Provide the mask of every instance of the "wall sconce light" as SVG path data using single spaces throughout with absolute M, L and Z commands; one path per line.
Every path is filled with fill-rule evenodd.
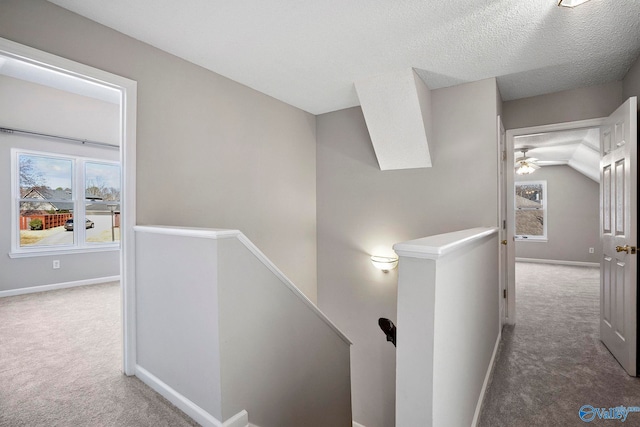
M 375 256 L 371 256 L 371 261 L 374 266 L 379 269 L 385 273 L 387 273 L 391 270 L 396 268 L 398 264 L 398 257 L 393 257 L 379 256 L 373 255 Z

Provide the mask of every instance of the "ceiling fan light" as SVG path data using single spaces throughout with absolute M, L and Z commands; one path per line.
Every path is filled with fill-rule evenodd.
M 580 5 L 590 0 L 559 0 L 558 5 L 559 6 L 572 8 Z
M 530 165 L 526 162 L 522 162 L 516 170 L 515 173 L 519 175 L 524 175 L 532 173 L 536 170 Z

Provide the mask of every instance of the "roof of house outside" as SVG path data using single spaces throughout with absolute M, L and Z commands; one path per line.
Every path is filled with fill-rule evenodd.
M 74 202 L 72 201 L 72 192 L 67 189 L 53 189 L 46 187 L 33 187 L 26 192 L 22 199 L 37 199 L 46 201 L 55 210 L 59 211 L 63 210 L 74 211 Z M 110 206 L 115 205 L 115 212 L 120 212 L 120 203 L 115 201 L 102 201 L 101 199 L 91 195 L 86 195 L 86 200 L 93 202 L 86 205 L 86 211 L 91 212 L 110 212 Z

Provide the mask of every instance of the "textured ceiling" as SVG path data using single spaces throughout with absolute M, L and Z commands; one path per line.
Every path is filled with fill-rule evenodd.
M 622 79 L 640 52 L 640 0 L 592 0 L 574 9 L 557 7 L 557 0 L 412 0 L 392 1 L 386 0 L 262 1 L 180 0 L 49 0 L 54 3 L 309 112 L 317 114 L 359 105 L 353 83 L 368 77 L 412 67 L 431 89 L 497 76 L 503 99 L 509 100 Z

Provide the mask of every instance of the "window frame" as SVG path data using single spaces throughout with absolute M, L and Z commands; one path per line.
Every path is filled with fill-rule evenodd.
M 94 163 L 116 165 L 120 168 L 120 188 L 121 194 L 118 204 L 122 205 L 122 167 L 121 162 L 99 158 L 76 155 L 16 148 L 11 148 L 11 155 L 11 251 L 8 257 L 16 258 L 87 253 L 96 252 L 119 251 L 121 247 L 121 241 L 100 243 L 86 241 L 86 231 L 84 227 L 73 227 L 73 243 L 50 246 L 20 246 L 20 204 L 26 200 L 20 196 L 19 161 L 20 155 L 38 156 L 72 161 L 72 185 L 73 219 L 79 218 L 83 225 L 86 217 L 85 171 L 86 163 Z
M 548 242 L 548 205 L 547 180 L 536 180 L 528 181 L 524 181 L 515 181 L 513 189 L 514 199 L 514 237 L 516 241 L 527 242 Z M 517 211 L 538 211 L 542 210 L 543 220 L 543 235 L 531 235 L 517 234 Z M 517 208 L 517 192 L 516 190 L 518 185 L 542 185 L 542 191 L 541 208 Z

